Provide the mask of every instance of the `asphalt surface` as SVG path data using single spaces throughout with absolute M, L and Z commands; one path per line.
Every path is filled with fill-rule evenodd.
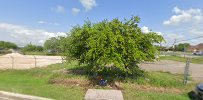
M 168 60 L 162 60 L 160 61 L 145 63 L 140 64 L 140 67 L 145 70 L 150 71 L 160 71 L 174 73 L 179 74 L 183 74 L 185 69 L 186 63 L 174 61 Z M 203 82 L 203 64 L 198 64 L 190 63 L 189 71 L 190 77 L 192 77 L 193 80 Z

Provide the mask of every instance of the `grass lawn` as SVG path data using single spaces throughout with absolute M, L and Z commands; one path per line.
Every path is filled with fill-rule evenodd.
M 75 70 L 73 74 L 71 69 L 80 69 L 76 62 L 65 65 L 59 64 L 51 65 L 45 68 L 36 68 L 28 70 L 0 70 L 0 90 L 9 91 L 13 92 L 26 94 L 33 95 L 50 98 L 58 100 L 83 100 L 85 93 L 88 88 L 104 88 L 111 89 L 113 88 L 107 87 L 91 86 L 88 82 L 88 76 L 80 74 L 74 74 L 79 73 L 84 70 Z M 130 79 L 126 82 L 119 83 L 124 96 L 125 100 L 178 100 L 189 100 L 187 93 L 191 91 L 195 85 L 195 83 L 191 83 L 187 85 L 182 85 L 182 75 L 176 75 L 168 73 L 158 72 L 147 72 L 147 78 L 139 78 L 135 80 Z M 67 70 L 60 70 L 65 68 Z
M 161 55 L 160 60 L 170 60 L 182 62 L 186 62 L 186 58 L 178 56 L 162 56 Z M 203 64 L 203 57 L 197 57 L 195 58 L 191 58 L 191 63 Z

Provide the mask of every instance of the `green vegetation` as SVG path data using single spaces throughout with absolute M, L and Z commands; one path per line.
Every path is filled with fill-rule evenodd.
M 155 55 L 158 51 L 154 45 L 156 43 L 160 43 L 164 40 L 162 36 L 154 32 L 150 32 L 146 34 L 142 32 L 138 25 L 140 18 L 134 15 L 130 20 L 121 21 L 117 18 L 110 21 L 106 20 L 98 23 L 92 24 L 89 20 L 82 26 L 77 26 L 72 29 L 70 33 L 70 37 L 66 37 L 70 40 L 65 44 L 69 45 L 65 47 L 68 51 L 67 55 L 66 53 L 67 58 L 76 59 L 78 60 L 80 64 L 87 64 L 89 71 L 96 75 L 108 76 L 113 77 L 113 75 L 125 77 L 130 76 L 139 76 L 144 72 L 139 69 L 138 64 L 142 61 L 152 61 L 155 59 Z
M 182 62 L 186 62 L 186 58 L 178 56 L 162 56 L 161 55 L 160 60 L 170 60 Z M 191 58 L 191 63 L 203 64 L 203 57 L 194 57 L 196 58 Z
M 26 46 L 21 49 L 21 52 L 26 55 L 63 55 L 64 51 L 62 48 L 62 42 L 61 44 L 62 40 L 64 43 L 63 38 L 65 37 L 53 37 L 45 41 L 44 46 L 39 46 L 31 44 L 26 45 Z
M 175 51 L 185 51 L 189 46 L 190 48 L 190 44 L 188 43 L 180 43 L 177 45 L 175 45 Z
M 92 85 L 92 84 L 84 70 L 84 66 L 78 66 L 77 61 L 66 64 L 59 64 L 51 65 L 45 68 L 36 68 L 28 70 L 0 70 L 0 90 L 20 93 L 39 96 L 44 97 L 51 98 L 59 100 L 64 100 L 65 97 L 71 100 L 83 100 L 85 93 L 88 88 L 104 88 L 111 89 L 115 87 L 101 87 L 96 85 Z M 134 99 L 143 100 L 171 100 L 189 100 L 187 93 L 193 89 L 194 83 L 191 83 L 187 85 L 182 85 L 182 75 L 174 75 L 169 73 L 157 72 L 147 72 L 145 78 L 141 77 L 136 79 L 130 79 L 126 81 L 120 83 L 119 87 L 121 88 L 124 95 L 125 100 L 130 100 Z
M 127 90 L 123 92 L 124 94 L 124 96 L 125 100 L 190 100 L 192 99 L 188 98 L 186 94 L 171 93 L 157 92 L 147 91 L 133 90 L 132 87 L 127 87 L 128 90 Z
M 30 44 L 26 45 L 25 47 L 23 47 L 21 51 L 24 52 L 36 52 L 34 51 L 38 52 L 42 52 L 43 51 L 43 47 L 42 46 L 38 46 Z
M 4 70 L 0 71 L 0 90 L 15 92 L 20 93 L 33 95 L 51 98 L 59 100 L 64 100 L 64 98 L 68 98 L 71 100 L 82 100 L 82 99 L 84 96 L 85 91 L 80 87 L 68 85 L 53 84 L 49 83 L 50 79 L 57 76 L 57 74 L 55 74 L 51 71 L 59 69 L 63 66 L 59 65 L 53 65 L 46 68 L 38 68 L 27 70 Z
M 63 47 L 62 49 L 63 45 L 62 47 L 63 44 L 65 47 L 64 43 L 61 43 L 65 41 L 63 41 L 64 37 L 53 37 L 45 41 L 44 46 L 44 48 L 46 52 L 55 53 L 56 54 L 64 52 Z
M 17 45 L 13 43 L 10 42 L 0 41 L 0 49 L 17 49 Z
M 17 49 L 18 48 L 16 44 L 10 42 L 0 41 L 0 55 L 7 54 L 7 53 L 11 53 L 12 51 L 8 49 Z

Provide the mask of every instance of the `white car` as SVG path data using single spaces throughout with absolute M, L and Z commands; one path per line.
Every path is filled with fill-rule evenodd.
M 192 54 L 196 55 L 203 55 L 203 51 L 197 51 Z

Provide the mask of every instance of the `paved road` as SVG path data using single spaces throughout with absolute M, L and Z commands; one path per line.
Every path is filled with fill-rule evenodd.
M 184 73 L 184 69 L 186 64 L 182 62 L 173 61 L 169 60 L 161 60 L 161 61 L 146 63 L 140 64 L 141 68 L 149 71 L 161 71 L 175 73 L 182 74 Z M 191 63 L 190 66 L 189 70 L 191 71 L 189 72 L 191 76 L 195 81 L 199 81 L 203 82 L 203 64 L 195 64 Z

